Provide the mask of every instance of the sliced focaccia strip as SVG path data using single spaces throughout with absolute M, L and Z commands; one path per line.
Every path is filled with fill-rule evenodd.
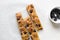
M 16 16 L 18 24 L 19 27 L 18 27 L 20 31 L 22 39 L 23 40 L 29 40 L 29 36 L 27 31 L 24 25 L 25 25 L 25 23 L 20 13 L 17 13 Z
M 27 29 L 29 33 L 32 40 L 39 40 L 39 38 L 36 30 L 30 18 L 30 17 L 26 19 L 25 18 L 26 25 L 25 26 Z
M 33 5 L 31 4 L 32 5 L 28 5 L 26 9 L 29 15 L 35 26 L 37 30 L 42 30 L 43 29 L 39 19 L 37 15 Z

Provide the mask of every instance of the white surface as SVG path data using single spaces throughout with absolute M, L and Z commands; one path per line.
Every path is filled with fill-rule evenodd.
M 18 13 L 20 11 L 28 4 L 33 3 L 36 9 L 37 13 L 37 15 L 38 15 L 44 29 L 42 31 L 38 31 L 40 32 L 38 33 L 41 40 L 60 40 L 60 26 L 59 28 L 60 25 L 56 25 L 51 22 L 50 21 L 48 17 L 51 10 L 53 8 L 57 6 L 59 6 L 60 8 L 60 0 L 38 0 L 40 1 L 36 0 L 38 1 L 34 0 L 0 0 L 0 40 L 21 40 L 21 37 L 18 30 L 18 25 L 17 24 L 15 15 L 17 11 Z

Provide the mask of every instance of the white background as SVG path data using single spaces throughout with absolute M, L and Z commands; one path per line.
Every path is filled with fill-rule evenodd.
M 60 0 L 0 0 L 0 40 L 21 40 L 21 37 L 18 30 L 18 25 L 17 24 L 15 15 L 17 11 L 18 12 L 22 10 L 22 9 L 26 7 L 26 5 L 30 4 L 31 3 L 34 5 L 37 12 L 37 16 L 38 15 L 40 20 L 43 27 L 43 30 L 38 32 L 38 34 L 41 40 L 60 40 L 60 26 L 59 28 L 60 25 L 53 24 L 49 19 L 49 15 L 51 10 L 55 7 L 60 7 Z M 26 14 L 25 13 L 25 15 L 26 15 Z

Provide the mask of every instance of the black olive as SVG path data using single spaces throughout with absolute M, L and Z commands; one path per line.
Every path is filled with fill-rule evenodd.
M 36 24 L 36 26 L 40 27 L 41 25 L 40 24 Z
M 34 11 L 31 9 L 30 12 L 31 13 Z
M 52 9 L 51 14 L 50 12 L 50 16 L 52 19 L 53 17 L 55 21 L 58 19 L 60 19 L 60 11 L 59 7 Z
M 35 25 L 38 26 L 38 24 Z
M 28 25 L 27 23 L 25 27 L 29 27 L 29 23 Z
M 57 21 L 57 17 L 56 18 L 55 16 L 54 21 Z
M 24 32 L 25 35 L 27 32 Z
M 39 23 L 39 28 L 41 26 Z
M 57 14 L 57 18 L 60 19 L 60 14 Z
M 20 21 L 17 23 L 22 23 Z
M 33 31 L 36 32 L 36 30 Z
M 54 18 L 57 17 L 57 12 L 51 12 L 50 16 L 52 17 L 50 18 Z

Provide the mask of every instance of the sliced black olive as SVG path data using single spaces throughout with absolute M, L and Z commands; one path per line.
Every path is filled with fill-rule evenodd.
M 27 23 L 25 27 L 29 27 L 29 23 L 28 25 Z
M 51 19 L 52 18 L 55 18 L 54 20 L 57 21 L 55 20 L 58 18 L 59 20 L 60 18 L 60 8 L 58 7 L 53 9 L 52 10 L 50 14 Z M 55 17 L 57 17 L 57 18 L 56 18 Z
M 41 26 L 39 23 L 39 28 Z
M 36 32 L 36 30 L 33 31 Z
M 38 26 L 38 24 L 35 25 Z
M 54 20 L 55 21 L 57 21 L 56 17 Z
M 58 8 L 54 8 L 54 10 L 53 8 L 50 14 L 50 17 L 53 18 L 55 18 L 59 12 Z
M 27 32 L 24 32 L 25 35 Z
M 36 30 L 33 31 L 36 32 Z
M 58 17 L 57 16 L 56 12 L 51 12 L 50 17 L 51 15 L 51 19 L 52 18 Z
M 35 25 L 40 27 L 42 25 L 39 24 L 37 24 Z
M 57 18 L 60 19 L 60 15 L 58 14 L 57 13 Z
M 20 21 L 17 23 L 22 23 Z
M 31 13 L 34 11 L 31 9 L 30 12 Z
M 55 16 L 54 21 L 57 21 L 57 17 L 56 18 Z

